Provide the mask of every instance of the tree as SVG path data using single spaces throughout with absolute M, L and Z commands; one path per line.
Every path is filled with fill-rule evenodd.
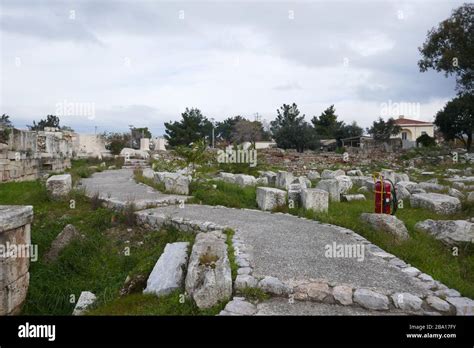
M 263 140 L 268 138 L 268 136 L 264 130 L 261 122 L 257 121 L 251 121 L 244 119 L 242 119 L 235 124 L 232 129 L 231 140 L 235 143 L 251 142 L 255 146 L 255 142 Z
M 358 125 L 356 121 L 354 121 L 349 125 L 344 124 L 338 132 L 336 132 L 336 139 L 341 138 L 341 139 L 354 137 L 358 137 L 363 135 L 363 128 L 362 128 Z
M 418 147 L 420 144 L 424 147 L 432 147 L 436 145 L 436 142 L 434 138 L 425 133 L 426 134 L 423 134 L 416 139 L 416 143 Z
M 179 121 L 165 123 L 166 130 L 165 139 L 167 139 L 170 146 L 188 145 L 198 140 L 210 137 L 212 130 L 212 124 L 206 117 L 202 115 L 200 110 L 196 108 L 190 109 L 186 108 L 185 112 L 181 114 L 183 120 Z
M 234 125 L 245 118 L 239 115 L 238 116 L 230 117 L 221 122 L 217 122 L 215 130 L 215 133 L 216 139 L 230 143 L 232 140 L 232 133 Z
M 375 120 L 370 128 L 367 128 L 367 133 L 373 136 L 374 140 L 377 142 L 385 142 L 389 140 L 392 135 L 396 135 L 400 133 L 401 127 L 395 123 L 395 121 L 392 117 L 385 121 L 380 117 L 376 122 Z
M 197 166 L 201 166 L 208 162 L 212 159 L 212 154 L 207 151 L 207 145 L 205 139 L 201 138 L 193 143 L 191 146 L 183 146 L 185 145 L 176 146 L 174 150 L 177 155 L 183 158 L 185 163 L 187 167 L 190 166 L 192 171 L 192 176 L 195 176 Z
M 3 114 L 0 118 L 0 127 L 5 128 L 9 128 L 13 127 L 12 123 L 10 119 L 10 116 L 6 114 Z
M 318 144 L 316 134 L 313 127 L 310 126 L 304 119 L 305 115 L 299 116 L 300 112 L 294 102 L 292 105 L 283 104 L 277 112 L 277 118 L 271 122 L 271 130 L 278 147 L 285 149 L 295 149 L 299 152 L 303 152 L 304 150 L 309 148 L 312 149 L 316 148 Z
M 58 117 L 54 115 L 47 115 L 47 119 L 42 119 L 37 123 L 33 120 L 33 125 L 29 125 L 27 126 L 30 130 L 35 131 L 43 131 L 45 127 L 50 127 L 59 128 L 60 121 L 59 117 Z
M 149 131 L 148 127 L 144 127 L 140 128 L 132 127 L 131 130 L 131 147 L 138 149 L 140 146 L 140 139 L 143 138 L 151 138 L 152 136 L 151 132 Z
M 470 94 L 466 94 L 455 98 L 447 103 L 444 108 L 437 113 L 434 122 L 441 132 L 446 140 L 450 140 L 459 139 L 465 146 L 468 152 L 470 151 L 472 143 L 472 134 L 474 131 L 474 95 Z
M 322 138 L 330 139 L 335 138 L 339 135 L 341 135 L 341 132 L 344 125 L 344 121 L 337 121 L 338 116 L 335 114 L 335 110 L 334 105 L 332 105 L 322 112 L 318 119 L 315 115 L 311 121 L 317 134 Z
M 467 93 L 472 93 L 474 90 L 474 4 L 470 3 L 466 3 L 453 11 L 451 16 L 439 24 L 437 28 L 433 28 L 428 32 L 426 41 L 419 49 L 422 55 L 422 59 L 418 63 L 420 71 L 424 72 L 429 69 L 433 69 L 439 72 L 444 71 L 446 76 L 451 75 L 455 75 L 457 84 L 456 89 L 460 94 Z
M 130 133 L 126 132 L 128 133 L 103 133 L 102 136 L 105 139 L 106 145 L 105 144 L 106 149 L 110 150 L 113 155 L 119 155 L 122 149 L 129 146 L 131 138 L 131 137 Z
M 13 126 L 11 120 L 10 120 L 8 115 L 4 114 L 0 117 L 0 143 L 8 143 L 10 134 L 12 130 Z

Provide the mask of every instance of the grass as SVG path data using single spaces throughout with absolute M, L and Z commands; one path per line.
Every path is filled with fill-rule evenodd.
M 147 294 L 132 294 L 128 296 L 116 299 L 101 307 L 91 310 L 87 315 L 157 315 L 161 316 L 178 315 L 216 315 L 225 307 L 225 303 L 220 303 L 208 309 L 200 309 L 187 297 L 183 295 L 181 291 L 176 291 L 166 296 L 160 297 Z
M 30 264 L 30 284 L 27 298 L 22 313 L 26 315 L 70 315 L 75 305 L 71 298 L 78 299 L 81 291 L 92 291 L 98 298 L 97 304 L 99 311 L 103 307 L 110 308 L 115 301 L 133 301 L 118 298 L 119 292 L 127 275 L 141 274 L 148 275 L 167 244 L 178 241 L 188 241 L 192 243 L 195 238 L 192 234 L 169 229 L 152 232 L 126 226 L 122 215 L 100 207 L 94 210 L 90 201 L 78 192 L 71 196 L 76 202 L 74 210 L 70 208 L 69 201 L 57 202 L 48 199 L 43 185 L 38 181 L 32 182 L 10 183 L 0 184 L 0 204 L 34 205 L 34 218 L 31 236 L 33 244 L 38 245 L 39 260 Z M 83 239 L 75 240 L 62 251 L 58 259 L 51 263 L 44 262 L 42 257 L 49 248 L 51 243 L 67 224 L 72 224 L 84 235 Z M 163 308 L 158 310 L 166 311 L 172 305 L 163 303 Z M 186 313 L 193 314 L 194 310 Z
M 262 289 L 258 288 L 253 288 L 247 287 L 239 291 L 239 294 L 244 297 L 248 300 L 252 302 L 262 302 L 270 298 L 270 295 L 263 291 Z
M 230 264 L 232 279 L 234 281 L 236 280 L 237 274 L 238 266 L 235 260 L 235 250 L 233 246 L 232 239 L 235 233 L 233 229 L 228 228 L 223 231 L 226 235 L 227 252 Z
M 237 208 L 248 208 L 252 209 L 257 207 L 256 202 L 256 188 L 252 186 L 243 187 L 243 188 L 236 184 L 227 183 L 222 181 L 210 181 L 206 182 L 193 182 L 190 186 L 191 195 L 195 196 L 187 203 L 214 205 L 220 205 Z
M 73 183 L 77 183 L 81 178 L 87 178 L 91 176 L 94 172 L 100 172 L 104 170 L 110 166 L 114 166 L 118 169 L 122 168 L 123 162 L 123 158 L 119 158 L 113 159 L 101 159 L 103 160 L 92 158 L 71 160 L 71 167 L 68 171 L 72 177 Z M 105 167 L 100 165 L 105 163 Z
M 140 169 L 135 169 L 134 172 L 134 180 L 139 183 L 142 183 L 151 187 L 160 192 L 165 192 L 165 184 L 163 183 L 157 183 L 154 179 L 143 176 L 143 171 Z

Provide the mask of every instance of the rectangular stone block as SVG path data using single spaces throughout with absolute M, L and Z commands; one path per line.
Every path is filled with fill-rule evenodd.
M 315 188 L 313 189 L 303 189 L 301 196 L 302 204 L 305 209 L 311 209 L 316 212 L 327 212 L 329 203 L 329 192 L 319 189 Z
M 29 273 L 27 273 L 12 283 L 0 289 L 0 315 L 12 315 L 19 314 L 21 307 L 24 302 L 26 298 L 27 293 L 29 284 Z

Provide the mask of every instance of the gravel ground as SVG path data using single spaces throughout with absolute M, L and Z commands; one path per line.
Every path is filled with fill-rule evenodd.
M 186 205 L 181 209 L 174 206 L 144 210 L 145 213 L 181 217 L 202 222 L 207 221 L 230 227 L 237 231 L 236 235 L 248 246 L 253 257 L 254 277 L 274 276 L 284 281 L 315 279 L 320 279 L 339 284 L 344 283 L 356 287 L 368 287 L 384 292 L 393 291 L 408 292 L 421 295 L 427 293 L 424 289 L 414 283 L 412 279 L 397 268 L 380 258 L 374 256 L 365 248 L 365 256 L 362 262 L 354 258 L 330 258 L 325 256 L 325 245 L 340 244 L 355 244 L 359 243 L 354 237 L 340 232 L 333 226 L 281 214 L 272 214 L 258 211 L 196 205 Z

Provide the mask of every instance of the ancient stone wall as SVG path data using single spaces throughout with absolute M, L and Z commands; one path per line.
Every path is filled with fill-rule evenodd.
M 0 315 L 10 315 L 19 314 L 22 305 L 26 297 L 29 284 L 29 269 L 30 257 L 35 258 L 35 254 L 31 245 L 31 237 L 30 228 L 33 217 L 33 206 L 0 206 Z
M 60 172 L 71 166 L 70 160 L 73 154 L 72 133 L 59 131 L 27 131 L 14 129 L 10 132 L 8 141 L 5 143 L 0 143 L 0 182 L 33 180 L 39 178 L 42 174 L 52 172 Z
M 347 161 L 344 161 L 343 155 L 333 152 L 324 152 L 306 151 L 300 154 L 294 150 L 284 150 L 276 148 L 277 149 L 266 149 L 258 150 L 258 156 L 257 161 L 263 161 L 269 165 L 279 166 L 288 171 L 292 172 L 296 175 L 306 175 L 311 169 L 319 170 L 330 167 L 336 164 L 344 164 L 350 166 L 367 165 L 375 161 L 385 161 L 394 159 L 399 155 L 396 153 L 388 153 L 378 148 L 369 149 L 347 148 L 348 156 Z

